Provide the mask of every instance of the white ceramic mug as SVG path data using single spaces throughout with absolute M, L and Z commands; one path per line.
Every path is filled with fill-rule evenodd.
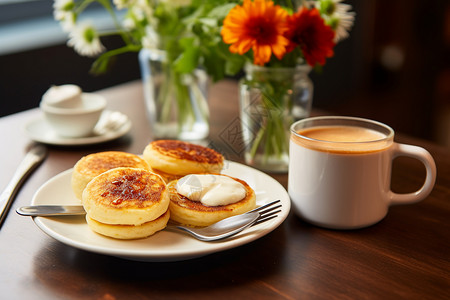
M 365 119 L 349 117 L 315 117 L 298 121 L 291 126 L 289 173 L 288 189 L 294 211 L 298 216 L 311 223 L 323 227 L 337 229 L 354 229 L 369 226 L 382 220 L 387 213 L 390 205 L 412 203 L 420 201 L 429 195 L 434 185 L 436 177 L 436 165 L 430 153 L 423 148 L 394 142 L 394 132 L 390 127 L 378 122 Z M 399 156 L 407 156 L 420 160 L 426 168 L 426 177 L 423 186 L 416 192 L 404 194 L 393 193 L 390 188 L 392 163 L 393 159 Z

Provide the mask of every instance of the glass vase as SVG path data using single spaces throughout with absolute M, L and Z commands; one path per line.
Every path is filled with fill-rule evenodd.
M 239 81 L 240 105 L 240 115 L 244 148 L 245 162 L 249 165 L 267 172 L 288 172 L 290 127 L 293 122 L 308 117 L 311 111 L 313 92 L 313 84 L 308 75 L 312 68 L 307 65 L 300 65 L 290 68 L 282 68 L 264 67 L 248 64 L 245 68 L 245 77 Z
M 209 133 L 209 110 L 207 100 L 208 76 L 203 70 L 197 69 L 191 74 L 182 74 L 176 71 L 166 60 L 166 51 L 158 50 L 142 49 L 139 54 L 139 60 L 144 90 L 144 94 L 148 117 L 152 128 L 153 138 L 159 139 L 200 140 L 205 139 Z

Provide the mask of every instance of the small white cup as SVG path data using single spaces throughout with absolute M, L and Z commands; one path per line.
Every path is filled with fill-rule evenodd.
M 311 223 L 322 227 L 336 229 L 354 229 L 366 227 L 376 223 L 383 219 L 387 213 L 390 205 L 412 203 L 420 201 L 429 195 L 434 185 L 436 177 L 436 167 L 433 159 L 429 152 L 420 147 L 394 143 L 394 131 L 389 127 L 381 123 L 365 119 L 348 117 L 318 117 L 301 120 L 291 125 L 290 154 L 288 188 L 294 212 L 303 219 Z M 407 156 L 417 159 L 423 163 L 426 169 L 426 176 L 424 184 L 418 191 L 401 195 L 390 191 L 392 162 L 394 158 L 400 156 Z M 333 133 L 333 137 L 328 136 Z
M 100 95 L 88 93 L 82 93 L 81 98 L 82 102 L 81 106 L 74 107 L 76 108 L 55 106 L 50 104 L 46 101 L 41 101 L 40 107 L 44 114 L 47 121 L 55 132 L 61 137 L 72 138 L 86 137 L 92 134 L 93 130 L 106 106 L 106 99 Z

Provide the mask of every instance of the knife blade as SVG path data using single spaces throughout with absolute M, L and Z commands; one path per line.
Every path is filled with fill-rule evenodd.
M 47 149 L 44 145 L 36 144 L 31 147 L 20 164 L 19 165 L 10 181 L 0 196 L 0 228 L 7 215 L 15 196 L 27 177 L 31 174 L 34 169 L 44 160 L 47 154 Z
M 23 216 L 50 216 L 73 215 L 82 215 L 86 213 L 82 205 L 36 205 L 34 206 L 25 206 L 21 207 L 16 210 L 17 213 Z

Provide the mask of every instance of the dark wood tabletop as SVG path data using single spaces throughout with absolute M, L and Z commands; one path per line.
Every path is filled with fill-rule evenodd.
M 248 299 L 450 299 L 450 149 L 398 134 L 397 141 L 425 147 L 433 156 L 437 165 L 437 180 L 433 192 L 421 203 L 391 207 L 386 218 L 376 225 L 361 230 L 341 231 L 323 229 L 305 223 L 291 212 L 283 224 L 267 235 L 246 245 L 195 259 L 173 262 L 139 262 L 89 252 L 68 246 L 48 236 L 37 227 L 30 218 L 17 215 L 14 209 L 29 204 L 36 190 L 49 179 L 72 166 L 84 155 L 98 151 L 117 150 L 140 154 L 153 137 L 146 117 L 141 82 L 131 82 L 98 92 L 107 97 L 109 109 L 122 111 L 132 119 L 133 126 L 129 134 L 117 140 L 97 145 L 70 147 L 50 146 L 48 157 L 26 182 L 18 194 L 0 231 L 0 299 Z M 38 108 L 0 118 L 0 131 L 2 139 L 0 154 L 0 189 L 4 189 L 24 155 L 27 147 L 33 143 L 23 129 L 25 123 L 42 116 Z M 211 123 L 210 140 L 223 151 L 227 159 L 242 161 L 238 151 L 234 151 L 223 137 L 225 132 L 234 126 L 238 115 L 237 84 L 232 81 L 223 81 L 212 86 L 210 91 Z M 415 191 L 423 182 L 425 171 L 421 164 L 411 159 L 403 158 L 395 161 L 391 188 L 398 193 Z M 287 188 L 287 174 L 270 174 L 283 185 Z

